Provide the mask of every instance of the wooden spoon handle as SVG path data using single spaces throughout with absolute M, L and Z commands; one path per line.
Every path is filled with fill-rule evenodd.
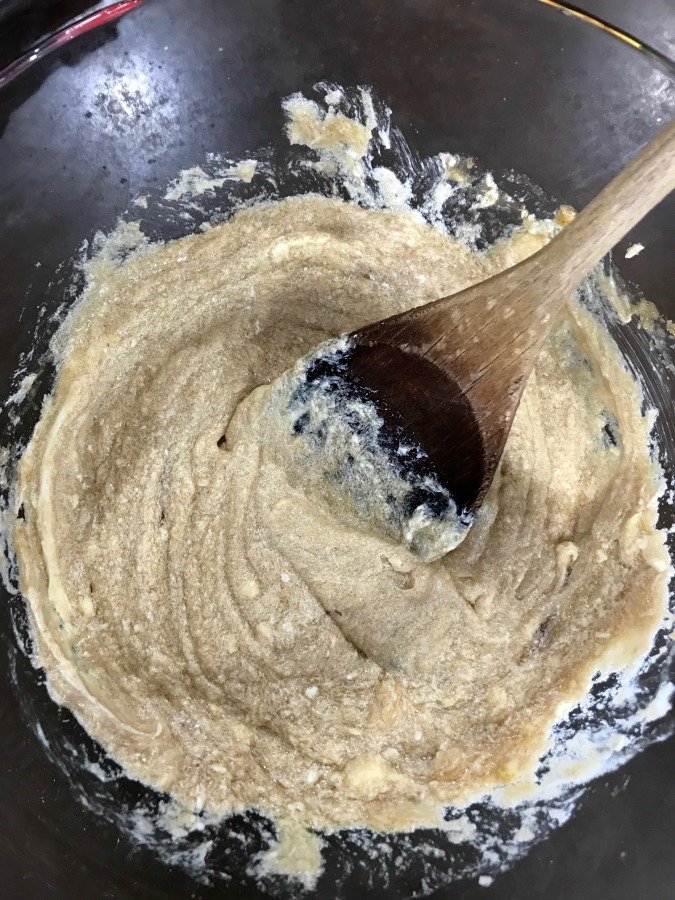
M 541 252 L 546 259 L 545 265 L 551 275 L 559 280 L 559 288 L 565 296 L 574 290 L 587 272 L 635 225 L 675 187 L 675 120 L 664 127 L 592 201 Z M 557 290 L 550 293 L 559 295 Z

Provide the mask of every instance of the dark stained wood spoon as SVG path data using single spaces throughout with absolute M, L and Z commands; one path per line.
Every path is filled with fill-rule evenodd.
M 458 293 L 354 331 L 350 336 L 352 348 L 341 377 L 374 401 L 383 420 L 423 449 L 440 482 L 448 489 L 461 513 L 469 516 L 476 511 L 492 482 L 529 374 L 556 317 L 588 271 L 637 223 L 675 187 L 675 122 L 670 122 L 580 214 L 537 253 L 504 272 Z

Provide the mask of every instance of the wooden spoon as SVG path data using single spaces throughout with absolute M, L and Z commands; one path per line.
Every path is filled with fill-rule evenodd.
M 506 271 L 461 292 L 359 329 L 350 335 L 354 347 L 342 376 L 374 400 L 382 417 L 425 450 L 440 482 L 449 490 L 460 512 L 470 514 L 478 508 L 492 481 L 528 377 L 550 329 L 561 310 L 588 271 L 675 186 L 675 121 L 658 134 L 597 197 L 543 249 Z

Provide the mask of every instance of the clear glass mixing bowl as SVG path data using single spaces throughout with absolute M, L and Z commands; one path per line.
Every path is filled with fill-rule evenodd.
M 275 154 L 282 134 L 280 98 L 298 90 L 309 96 L 316 81 L 369 85 L 393 108 L 396 122 L 425 156 L 448 150 L 475 157 L 543 213 L 561 201 L 581 207 L 674 112 L 672 67 L 661 58 L 534 0 L 396 0 L 359 3 L 264 0 L 223 4 L 210 0 L 149 0 L 115 23 L 111 17 L 24 66 L 0 90 L 0 183 L 2 286 L 0 293 L 0 399 L 15 391 L 14 372 L 32 347 L 44 351 L 55 322 L 49 317 L 75 294 L 73 257 L 100 229 L 108 231 L 136 195 L 150 195 L 142 226 L 153 237 L 172 238 L 200 226 L 199 218 L 188 225 L 159 202 L 167 182 L 183 168 L 203 162 L 210 151 L 241 157 L 266 145 Z M 111 896 L 219 895 L 253 897 L 263 890 L 246 872 L 251 856 L 264 847 L 271 831 L 257 816 L 238 817 L 228 825 L 240 838 L 215 835 L 209 866 L 223 877 L 203 885 L 122 834 L 114 822 L 141 801 L 158 804 L 162 798 L 117 773 L 112 786 L 95 769 L 115 770 L 70 714 L 50 702 L 42 679 L 21 650 L 26 638 L 22 600 L 8 596 L 0 606 L 0 851 L 10 895 L 51 889 L 59 897 L 83 891 Z M 668 836 L 662 828 L 672 797 L 672 741 L 659 743 L 589 789 L 574 818 L 493 883 L 494 896 L 664 895 L 673 875 Z M 469 897 L 484 890 L 468 882 L 447 886 L 466 863 L 460 847 L 423 833 L 407 838 L 375 864 L 338 835 L 330 837 L 326 872 L 316 889 L 319 896 L 411 896 L 428 888 Z M 618 247 L 615 256 L 626 279 L 675 319 L 675 270 L 668 228 L 674 214 L 672 201 L 653 213 Z M 642 378 L 659 413 L 657 437 L 667 474 L 674 475 L 673 373 L 654 366 L 653 345 L 637 327 L 616 327 L 617 339 Z M 0 446 L 18 433 L 29 436 L 53 374 L 46 357 L 17 424 L 10 406 L 0 412 Z M 0 37 L 1 60 L 8 60 L 25 49 L 16 27 Z M 414 853 L 423 842 L 436 842 L 435 862 Z M 625 248 L 638 241 L 648 249 L 625 261 Z M 292 890 L 278 882 L 264 889 L 281 895 Z M 527 184 L 508 173 L 529 175 Z

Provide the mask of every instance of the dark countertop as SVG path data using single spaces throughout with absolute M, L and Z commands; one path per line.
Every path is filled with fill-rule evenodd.
M 648 2 L 636 2 L 636 0 L 582 0 L 572 5 L 628 33 L 675 61 L 675 15 L 672 0 L 648 0 Z

